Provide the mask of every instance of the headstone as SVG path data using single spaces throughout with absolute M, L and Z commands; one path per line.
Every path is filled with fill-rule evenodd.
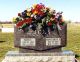
M 64 51 L 63 52 L 62 47 L 65 47 L 67 43 L 67 25 L 64 21 L 63 23 L 62 16 L 62 12 L 56 13 L 54 9 L 54 11 L 50 13 L 49 8 L 43 6 L 45 5 L 42 4 L 37 4 L 37 5 L 34 10 L 32 9 L 30 10 L 33 10 L 29 12 L 26 10 L 20 14 L 19 12 L 17 19 L 16 17 L 16 19 L 15 24 L 16 22 L 16 26 L 14 26 L 14 46 L 20 49 L 18 50 L 20 51 L 9 51 L 6 55 L 5 59 L 1 62 L 75 62 L 74 59 L 75 61 L 75 56 L 73 52 L 69 51 Z M 40 11 L 37 11 L 38 9 Z M 53 14 L 57 13 L 56 14 L 56 15 Z M 36 11 L 34 11 L 35 9 Z M 32 12 L 32 14 L 30 13 Z M 37 10 L 36 9 L 37 7 Z M 31 14 L 31 17 L 30 15 Z
M 45 37 L 40 34 L 41 33 L 33 32 L 34 31 L 30 32 L 24 33 L 21 31 L 19 31 L 15 26 L 14 29 L 14 35 L 15 39 L 14 43 L 15 47 L 18 47 L 19 49 L 19 51 L 10 51 L 6 54 L 5 59 L 1 62 L 75 62 L 75 54 L 71 51 L 62 51 L 62 47 L 66 46 L 67 42 L 66 43 L 67 39 L 67 24 L 64 24 L 62 30 L 61 29 L 58 33 L 57 30 L 57 29 L 53 32 L 51 32 L 51 34 L 47 36 L 45 36 Z
M 33 50 L 35 52 L 39 51 L 38 52 L 42 51 L 43 53 L 43 51 L 48 52 L 52 51 L 50 52 L 57 51 L 61 51 L 61 48 L 65 46 L 66 46 L 67 42 L 66 43 L 67 37 L 67 24 L 64 24 L 62 30 L 61 29 L 58 33 L 56 28 L 55 31 L 51 32 L 50 35 L 46 36 L 45 37 L 41 35 L 42 34 L 35 32 L 37 31 L 33 31 L 25 33 L 24 34 L 21 30 L 20 32 L 15 26 L 14 29 L 14 35 L 15 39 L 14 43 L 15 47 L 17 47 L 20 49 L 20 53 L 22 51 L 23 53 L 23 51 L 27 53 L 27 52 L 31 52 Z

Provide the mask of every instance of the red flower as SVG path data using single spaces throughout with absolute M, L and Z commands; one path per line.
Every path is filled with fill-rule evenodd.
M 21 22 L 20 20 L 16 25 L 18 27 L 22 26 L 23 24 L 22 20 Z
M 38 15 L 39 15 L 43 16 L 44 14 L 44 12 L 40 11 L 39 10 Z
M 48 22 L 48 26 L 51 26 L 53 24 L 50 22 Z
M 23 20 L 18 22 L 16 25 L 18 27 L 22 26 L 24 23 L 30 24 L 32 22 L 32 18 L 27 18 L 29 19 L 25 19 Z
M 44 8 L 45 8 L 43 4 L 38 4 L 37 3 L 36 8 L 40 10 Z
M 20 12 L 19 14 L 18 12 L 18 16 L 21 16 Z
M 27 20 L 26 18 L 26 23 L 31 24 L 32 20 L 32 18 L 28 18 Z
M 31 9 L 32 13 L 40 15 L 43 15 L 45 13 L 41 10 L 45 8 L 44 5 L 40 4 L 37 4 L 35 8 L 33 9 L 34 8 Z

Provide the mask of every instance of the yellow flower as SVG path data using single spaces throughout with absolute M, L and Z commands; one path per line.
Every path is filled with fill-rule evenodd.
M 34 3 L 33 8 L 35 8 L 37 4 L 35 4 Z
M 31 13 L 29 12 L 28 11 L 27 16 L 31 16 Z
M 12 21 L 15 23 L 16 21 L 16 16 L 15 18 L 14 16 Z

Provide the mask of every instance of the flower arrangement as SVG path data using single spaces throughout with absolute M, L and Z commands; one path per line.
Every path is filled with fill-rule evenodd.
M 16 22 L 16 27 L 20 30 L 22 30 L 24 32 L 28 32 L 29 30 L 30 29 L 34 31 L 38 30 L 36 29 L 38 28 L 43 36 L 47 35 L 47 33 L 48 35 L 50 31 L 54 31 L 55 30 L 55 26 L 57 26 L 60 31 L 62 27 L 60 26 L 63 26 L 64 22 L 62 18 L 62 12 L 56 12 L 56 10 L 52 10 L 41 3 L 39 4 L 37 4 L 32 7 L 29 9 L 22 11 L 24 12 L 18 13 L 18 17 L 17 17 L 13 20 L 15 24 Z

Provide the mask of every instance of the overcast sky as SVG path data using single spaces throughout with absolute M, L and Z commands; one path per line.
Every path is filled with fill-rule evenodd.
M 30 8 L 33 4 L 42 3 L 46 6 L 50 7 L 54 9 L 58 12 L 59 11 L 63 11 L 63 18 L 66 20 L 79 21 L 80 21 L 80 0 L 0 0 L 0 20 L 3 21 L 11 21 L 13 17 L 17 16 L 18 13 L 23 11 L 27 8 Z

